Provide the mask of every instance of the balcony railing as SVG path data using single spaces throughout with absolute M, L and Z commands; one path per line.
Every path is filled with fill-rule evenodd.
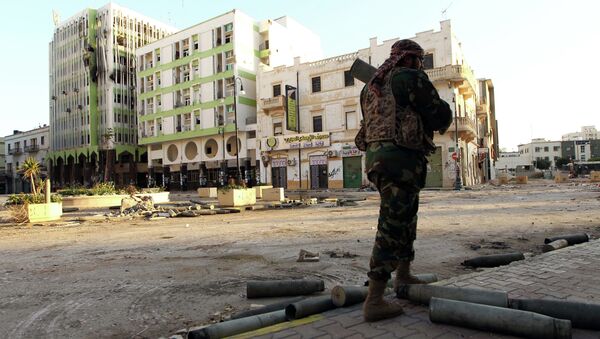
M 283 110 L 284 108 L 284 97 L 285 96 L 282 95 L 271 98 L 261 99 L 262 103 L 262 107 L 265 112 L 267 112 L 273 110 Z
M 478 104 L 476 107 L 477 116 L 478 115 L 487 115 L 489 111 L 489 107 L 488 104 Z
M 474 91 L 476 87 L 475 83 L 475 79 L 471 69 L 467 66 L 461 65 L 446 65 L 448 66 L 441 67 L 425 70 L 425 71 L 432 82 L 437 81 L 462 81 L 467 80 L 468 83 Z
M 21 148 L 13 148 L 8 151 L 9 155 L 15 155 L 22 154 L 22 152 L 23 152 Z
M 458 132 L 460 133 L 460 137 L 468 141 L 475 139 L 477 137 L 477 133 L 476 124 L 474 120 L 470 118 L 466 117 L 459 117 L 453 120 L 451 125 L 448 130 L 448 133 L 453 133 L 456 129 L 455 124 L 457 119 L 458 122 Z
M 25 149 L 26 152 L 30 152 L 30 153 L 39 151 L 39 146 L 37 145 L 28 145 L 30 146 L 26 146 Z

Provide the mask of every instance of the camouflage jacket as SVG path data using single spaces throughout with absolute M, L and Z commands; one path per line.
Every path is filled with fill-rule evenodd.
M 380 141 L 392 141 L 398 146 L 422 152 L 426 154 L 434 151 L 433 135 L 434 131 L 445 132 L 452 120 L 452 113 L 448 104 L 439 98 L 438 92 L 423 71 L 400 67 L 396 67 L 386 76 L 382 88 L 382 96 L 378 97 L 365 85 L 361 93 L 361 108 L 363 112 L 364 121 L 356 141 L 359 148 L 371 142 Z

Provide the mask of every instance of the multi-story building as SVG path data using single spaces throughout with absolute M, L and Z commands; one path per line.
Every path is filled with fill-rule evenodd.
M 575 162 L 598 161 L 600 158 L 600 139 L 593 139 L 589 140 L 577 140 L 563 141 L 561 142 L 562 154 L 562 158 Z
M 0 136 L 0 194 L 5 193 L 6 193 L 6 184 L 7 180 L 6 173 L 6 154 L 4 138 Z
M 562 140 L 564 141 L 587 140 L 599 139 L 599 135 L 600 135 L 595 127 L 596 126 L 583 126 L 580 132 L 567 133 L 567 134 L 562 135 Z
M 359 103 L 359 94 L 363 84 L 350 75 L 349 71 L 354 59 L 359 58 L 377 67 L 388 58 L 391 47 L 398 39 L 388 40 L 379 45 L 374 37 L 369 47 L 358 52 L 313 62 L 301 63 L 299 58 L 291 67 L 264 67 L 258 74 L 258 112 L 257 135 L 262 166 L 261 181 L 288 188 L 327 188 L 358 187 L 369 182 L 364 174 L 364 157 L 354 144 L 354 138 L 358 130 L 362 114 Z M 427 185 L 431 187 L 451 187 L 455 183 L 457 163 L 453 158 L 458 146 L 462 181 L 469 185 L 481 182 L 491 176 L 493 163 L 497 156 L 497 123 L 495 117 L 494 90 L 491 80 L 477 81 L 464 58 L 460 44 L 452 31 L 450 21 L 442 21 L 441 30 L 418 33 L 411 39 L 419 43 L 425 50 L 424 66 L 430 79 L 436 87 L 442 99 L 450 103 L 455 116 L 453 124 L 443 136 L 436 133 L 435 139 L 438 149 L 429 159 Z M 289 101 L 284 88 L 297 89 L 297 103 L 291 103 L 298 115 L 288 114 Z M 485 86 L 480 95 L 479 85 Z
M 532 165 L 531 161 L 527 158 L 523 156 L 518 152 L 500 152 L 497 160 L 495 166 L 496 172 L 500 171 L 504 172 L 515 173 L 517 166 L 521 166 Z
M 137 49 L 137 87 L 140 145 L 147 147 L 149 178 L 158 184 L 179 188 L 191 188 L 200 186 L 224 184 L 227 177 L 239 175 L 249 181 L 255 178 L 256 164 L 256 74 L 259 63 L 277 65 L 293 63 L 293 57 L 298 55 L 309 59 L 321 57 L 319 37 L 287 17 L 259 22 L 238 10 L 233 10 Z
M 538 160 L 542 159 L 550 162 L 551 169 L 552 168 L 556 167 L 556 160 L 562 157 L 563 149 L 562 151 L 561 141 L 550 141 L 543 138 L 535 138 L 530 143 L 518 145 L 518 152 L 527 164 L 535 165 Z
M 21 166 L 26 159 L 30 157 L 35 158 L 42 166 L 41 177 L 44 178 L 47 176 L 47 171 L 44 165 L 46 163 L 49 147 L 49 127 L 44 125 L 35 129 L 23 132 L 17 130 L 11 135 L 4 137 L 4 151 L 6 155 L 6 193 L 30 192 L 30 183 L 22 178 L 20 171 Z
M 94 180 L 112 180 L 121 185 L 137 181 L 139 172 L 144 179 L 146 168 L 138 164 L 138 160 L 145 164 L 146 149 L 138 147 L 136 107 L 136 64 L 135 49 L 148 43 L 162 38 L 175 31 L 170 27 L 125 8 L 110 3 L 98 9 L 85 9 L 58 25 L 54 31 L 53 39 L 49 46 L 50 82 L 50 140 L 52 152 L 49 157 L 52 181 L 59 185 L 76 183 L 87 184 Z

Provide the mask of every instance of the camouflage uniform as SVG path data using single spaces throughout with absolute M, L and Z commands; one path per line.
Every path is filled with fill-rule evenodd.
M 369 180 L 376 186 L 380 194 L 381 200 L 378 228 L 370 262 L 369 278 L 377 280 L 388 280 L 400 261 L 412 261 L 414 257 L 413 243 L 416 237 L 417 216 L 420 190 L 424 187 L 427 173 L 427 164 L 426 155 L 435 150 L 432 133 L 436 130 L 445 131 L 451 123 L 451 111 L 448 104 L 442 100 L 424 72 L 406 68 L 395 68 L 389 75 L 381 91 L 393 92 L 393 102 L 395 102 L 396 138 L 389 140 L 369 140 L 367 131 L 366 167 Z M 367 92 L 366 88 L 361 95 L 361 103 L 365 112 L 365 99 Z M 412 114 L 416 120 L 405 120 Z M 402 133 L 413 134 L 408 137 Z M 417 130 L 416 134 L 410 128 Z

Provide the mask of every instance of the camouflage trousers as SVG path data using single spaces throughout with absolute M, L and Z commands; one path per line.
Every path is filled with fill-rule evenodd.
M 390 142 L 375 142 L 368 145 L 366 157 L 366 166 L 369 180 L 378 188 L 381 199 L 377 231 L 370 264 L 369 278 L 377 280 L 388 280 L 401 261 L 412 261 L 414 257 L 413 243 L 416 238 L 417 216 L 419 204 L 419 193 L 425 184 L 427 160 L 422 153 L 415 151 L 398 147 Z

